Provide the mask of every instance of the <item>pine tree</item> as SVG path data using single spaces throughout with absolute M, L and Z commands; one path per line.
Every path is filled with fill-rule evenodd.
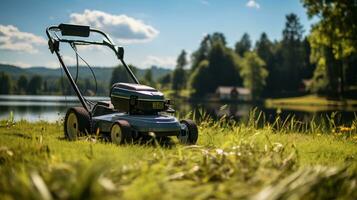
M 283 31 L 283 39 L 281 43 L 281 47 L 279 50 L 278 54 L 280 54 L 278 58 L 281 58 L 277 61 L 278 65 L 277 72 L 275 72 L 279 74 L 279 82 L 285 84 L 280 84 L 281 90 L 294 93 L 298 92 L 302 79 L 300 73 L 304 66 L 304 55 L 303 50 L 302 37 L 304 30 L 297 15 L 293 13 L 286 15 L 286 20 L 285 27 Z
M 238 55 L 242 57 L 243 56 L 245 52 L 247 52 L 251 50 L 251 45 L 252 47 L 250 37 L 248 33 L 244 33 L 240 41 L 236 43 L 235 47 L 235 51 Z
M 11 93 L 12 83 L 11 85 L 11 80 L 10 76 L 6 73 L 5 72 L 1 72 L 0 75 L 0 94 L 9 94 Z
M 172 76 L 172 89 L 176 91 L 176 92 L 184 88 L 185 86 L 185 80 L 186 80 L 184 67 L 188 64 L 187 57 L 186 59 L 187 54 L 184 49 L 182 51 L 178 57 L 177 60 L 177 64 Z

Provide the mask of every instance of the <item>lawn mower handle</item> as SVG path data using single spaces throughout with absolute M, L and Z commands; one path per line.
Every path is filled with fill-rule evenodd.
M 70 24 L 61 24 L 57 26 L 51 26 L 46 28 L 46 34 L 48 38 L 48 43 L 51 53 L 55 53 L 71 84 L 71 85 L 79 99 L 84 108 L 91 114 L 92 107 L 90 107 L 81 93 L 70 72 L 67 67 L 63 61 L 61 56 L 59 52 L 59 46 L 60 42 L 72 44 L 86 44 L 99 45 L 106 46 L 113 50 L 117 57 L 125 68 L 135 83 L 140 84 L 138 80 L 134 74 L 124 61 L 123 56 L 124 58 L 124 51 L 123 47 L 117 47 L 111 39 L 107 34 L 99 30 L 90 28 L 89 26 L 76 25 Z M 104 37 L 107 41 L 103 40 L 103 42 L 98 42 L 82 40 L 78 40 L 64 39 L 59 37 L 55 32 L 61 31 L 62 36 L 90 37 L 90 32 L 94 32 L 98 33 Z M 53 31 L 57 38 L 54 38 L 50 33 L 50 31 Z

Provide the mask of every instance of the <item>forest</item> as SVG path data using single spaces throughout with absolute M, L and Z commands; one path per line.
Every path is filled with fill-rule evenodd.
M 211 93 L 219 86 L 243 86 L 250 89 L 254 98 L 265 97 L 283 97 L 296 96 L 308 93 L 313 93 L 331 98 L 356 97 L 357 91 L 357 53 L 356 49 L 357 35 L 357 14 L 355 1 L 322 1 L 304 0 L 303 4 L 307 11 L 308 16 L 319 20 L 311 28 L 311 32 L 304 35 L 305 30 L 296 14 L 292 13 L 286 15 L 285 27 L 282 31 L 282 39 L 278 41 L 271 41 L 266 33 L 262 33 L 259 40 L 253 45 L 249 35 L 246 32 L 233 48 L 227 46 L 223 33 L 215 33 L 207 35 L 203 38 L 199 47 L 191 56 L 191 66 L 189 75 L 185 76 L 183 70 L 187 62 L 184 50 L 177 59 L 177 66 L 172 75 L 172 89 L 188 87 L 193 89 L 193 94 L 199 96 Z M 179 84 L 187 82 L 182 80 L 188 80 L 188 85 Z

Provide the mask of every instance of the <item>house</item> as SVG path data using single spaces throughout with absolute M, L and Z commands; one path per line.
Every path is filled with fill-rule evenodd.
M 219 100 L 229 100 L 229 101 L 233 100 L 244 101 L 248 101 L 252 100 L 252 95 L 250 90 L 246 88 L 229 86 L 219 86 L 216 90 L 216 95 L 218 96 Z

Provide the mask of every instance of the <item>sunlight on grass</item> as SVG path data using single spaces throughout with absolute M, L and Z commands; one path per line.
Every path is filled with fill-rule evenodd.
M 93 137 L 83 137 L 80 141 L 70 142 L 63 139 L 62 123 L 32 122 L 21 121 L 13 124 L 4 122 L 0 130 L 0 199 L 7 199 L 114 199 L 189 199 L 229 199 L 233 198 L 244 199 L 250 198 L 261 199 L 287 199 L 291 198 L 306 199 L 322 199 L 331 198 L 352 199 L 356 197 L 357 167 L 356 157 L 357 153 L 356 120 L 349 126 L 341 127 L 330 122 L 324 126 L 313 121 L 307 125 L 302 125 L 293 118 L 283 121 L 278 120 L 272 124 L 267 123 L 263 114 L 253 110 L 248 121 L 244 123 L 239 123 L 223 117 L 217 121 L 213 120 L 202 110 L 197 113 L 190 113 L 187 117 L 197 118 L 200 133 L 198 144 L 194 146 L 182 146 L 174 137 L 169 146 L 161 146 L 157 143 L 118 146 Z

